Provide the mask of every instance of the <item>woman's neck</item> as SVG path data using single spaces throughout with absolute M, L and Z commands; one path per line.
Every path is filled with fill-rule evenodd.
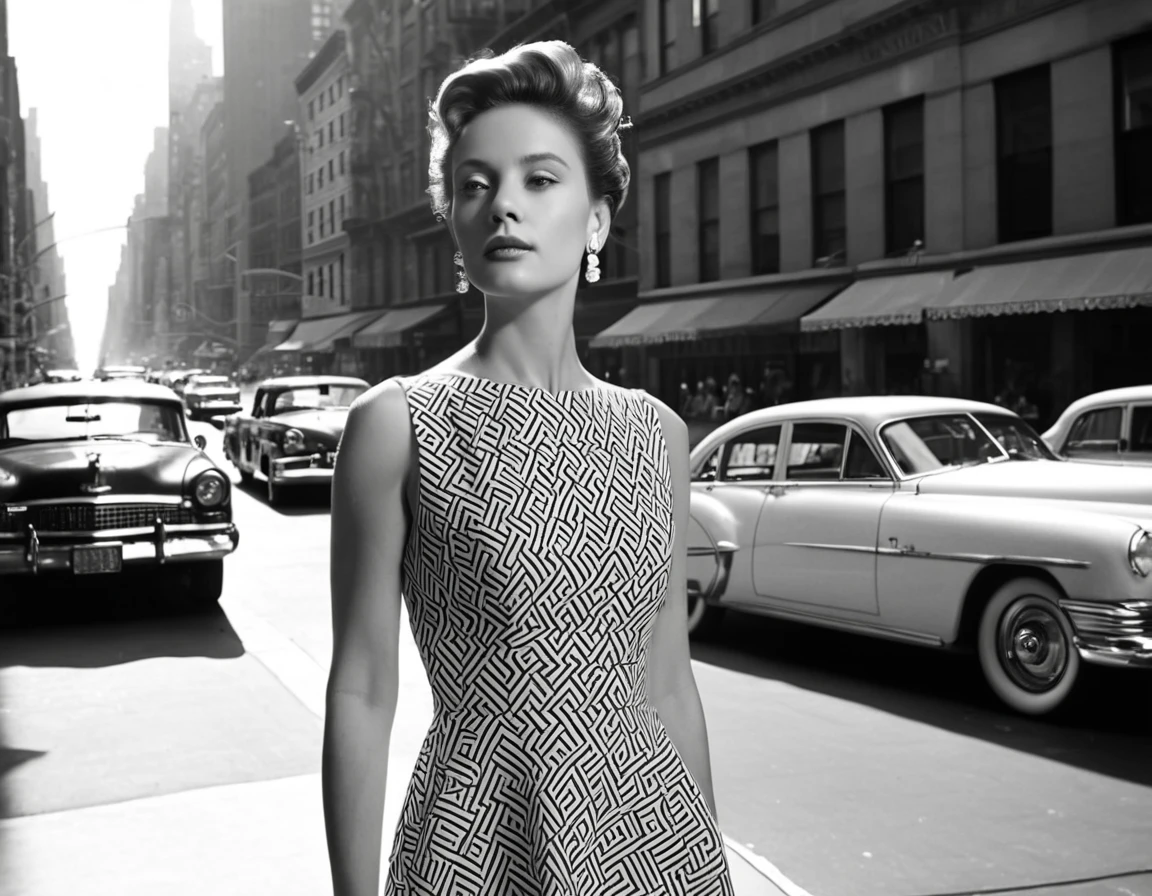
M 486 299 L 484 325 L 473 343 L 469 366 L 474 373 L 493 379 L 508 381 L 551 391 L 583 388 L 588 385 L 591 378 L 581 363 L 577 354 L 573 324 L 575 289 L 540 298 L 521 305 L 511 299 Z

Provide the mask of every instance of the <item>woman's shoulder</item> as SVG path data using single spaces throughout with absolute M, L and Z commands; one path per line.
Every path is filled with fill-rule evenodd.
M 355 399 L 350 408 L 343 435 L 341 449 L 349 442 L 362 443 L 388 455 L 396 457 L 405 457 L 410 440 L 410 421 L 404 386 L 400 378 L 393 377 L 374 385 Z

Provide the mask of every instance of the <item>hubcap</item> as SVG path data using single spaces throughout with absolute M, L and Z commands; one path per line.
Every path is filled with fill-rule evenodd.
M 1004 669 L 1017 686 L 1036 693 L 1048 691 L 1058 684 L 1067 668 L 1070 646 L 1055 609 L 1049 602 L 1037 597 L 1025 597 L 1012 604 L 1002 617 L 998 632 L 998 647 Z

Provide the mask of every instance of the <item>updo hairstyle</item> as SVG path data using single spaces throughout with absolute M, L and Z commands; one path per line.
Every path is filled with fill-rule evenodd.
M 449 168 L 451 151 L 463 129 L 478 115 L 496 107 L 513 104 L 531 105 L 553 115 L 571 131 L 581 147 L 591 195 L 606 198 L 613 218 L 625 202 L 630 178 L 629 166 L 622 153 L 619 130 L 630 125 L 622 119 L 623 102 L 618 88 L 595 64 L 583 61 L 571 45 L 554 39 L 520 45 L 496 57 L 488 49 L 445 79 L 429 108 L 429 131 L 431 135 L 429 178 L 432 209 L 439 221 L 447 218 L 453 193 Z

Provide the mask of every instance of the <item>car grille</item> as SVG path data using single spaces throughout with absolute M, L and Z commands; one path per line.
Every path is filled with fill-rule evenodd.
M 196 513 L 190 508 L 169 504 L 98 504 L 63 503 L 30 506 L 25 510 L 14 513 L 0 507 L 0 532 L 16 532 L 24 530 L 30 523 L 39 532 L 87 532 L 148 527 L 153 526 L 157 517 L 167 525 L 189 524 L 197 522 Z

